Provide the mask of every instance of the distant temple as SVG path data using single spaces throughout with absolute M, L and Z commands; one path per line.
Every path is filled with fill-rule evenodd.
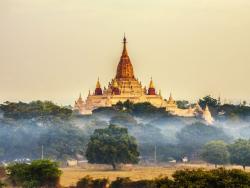
M 102 89 L 99 79 L 97 80 L 96 87 L 93 93 L 89 92 L 86 100 L 84 101 L 80 95 L 78 100 L 75 101 L 74 110 L 81 114 L 91 114 L 93 110 L 102 107 L 109 107 L 116 104 L 120 101 L 124 102 L 128 100 L 134 103 L 139 103 L 148 102 L 157 107 L 165 108 L 169 112 L 174 115 L 188 117 L 193 117 L 199 114 L 208 124 L 212 124 L 213 120 L 210 112 L 207 106 L 204 111 L 197 103 L 196 107 L 188 109 L 179 109 L 176 103 L 171 94 L 168 100 L 164 100 L 162 96 L 160 90 L 157 94 L 152 78 L 150 79 L 149 87 L 143 87 L 142 85 L 135 76 L 132 64 L 128 55 L 126 44 L 127 44 L 126 38 L 124 35 L 123 44 L 123 49 L 117 69 L 115 78 L 114 78 L 108 83 L 108 87 L 103 87 Z

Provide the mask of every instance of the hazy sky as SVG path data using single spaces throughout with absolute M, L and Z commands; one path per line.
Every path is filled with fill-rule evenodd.
M 26 101 L 41 99 L 51 100 L 59 104 L 72 104 L 81 91 L 86 97 L 89 89 L 94 90 L 98 75 L 100 78 L 102 86 L 106 85 L 115 75 L 116 68 L 121 54 L 123 33 L 126 32 L 128 43 L 128 51 L 133 64 L 136 76 L 148 86 L 151 75 L 157 88 L 162 90 L 163 96 L 167 97 L 171 91 L 175 99 L 186 99 L 195 100 L 207 94 L 235 100 L 245 99 L 250 101 L 250 0 L 244 0 L 0 0 L 0 102 L 21 100 Z

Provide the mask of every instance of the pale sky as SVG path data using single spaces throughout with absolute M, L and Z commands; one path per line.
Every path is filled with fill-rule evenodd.
M 0 103 L 7 100 L 12 101 L 52 100 L 58 104 L 72 104 L 81 91 L 85 97 L 89 89 L 93 90 L 99 75 L 102 86 L 106 85 L 115 75 L 117 65 L 121 54 L 123 33 L 126 32 L 128 43 L 128 51 L 137 77 L 147 86 L 152 75 L 156 88 L 162 90 L 162 95 L 167 98 L 171 91 L 175 99 L 181 99 L 196 100 L 205 95 L 210 94 L 237 101 L 244 100 L 250 101 L 250 0 L 245 0 L 0 0 Z

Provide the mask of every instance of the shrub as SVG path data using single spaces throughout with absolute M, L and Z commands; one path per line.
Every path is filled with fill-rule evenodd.
M 108 183 L 108 179 L 102 178 L 104 179 L 94 179 L 89 176 L 86 176 L 84 177 L 77 182 L 76 188 L 106 188 L 106 187 Z
M 127 177 L 123 178 L 119 177 L 110 184 L 110 188 L 250 188 L 250 173 L 245 172 L 241 170 L 237 170 L 235 169 L 231 170 L 227 170 L 224 168 L 219 168 L 213 170 L 207 171 L 203 169 L 187 170 L 189 169 L 181 170 L 177 170 L 173 175 L 173 180 L 168 179 L 168 177 L 160 177 L 153 180 L 145 180 L 133 181 Z M 106 179 L 102 179 L 94 180 L 88 176 L 80 180 L 77 185 L 80 185 L 80 181 L 82 186 L 78 186 L 75 188 L 105 188 L 106 184 L 100 187 L 100 186 L 94 187 L 94 181 L 99 182 L 105 181 L 107 184 Z
M 156 178 L 155 181 L 156 188 L 174 188 L 174 181 L 169 179 L 168 177 L 158 177 L 160 178 Z
M 5 186 L 5 185 L 0 179 L 0 188 L 6 187 Z
M 85 176 L 85 177 L 80 179 L 77 183 L 76 188 L 89 188 L 91 186 L 92 182 L 93 179 L 89 176 Z
M 132 181 L 128 178 L 119 178 L 119 176 L 116 180 L 111 183 L 110 188 L 172 188 L 173 184 L 173 181 L 170 180 L 166 177 L 162 178 L 158 178 L 154 180 L 146 180 Z
M 223 168 L 207 171 L 201 169 L 195 170 L 181 170 L 177 171 L 173 174 L 174 182 L 174 187 L 184 187 L 209 188 L 219 188 L 224 187 L 228 188 L 245 187 L 250 187 L 250 174 L 243 171 L 234 169 L 232 170 L 227 170 Z
M 125 178 L 117 177 L 117 179 L 111 183 L 110 188 L 121 188 L 125 185 L 124 184 L 130 183 L 128 182 L 131 182 L 130 178 L 126 177 Z
M 18 163 L 12 164 L 7 167 L 7 170 L 9 178 L 14 185 L 22 186 L 27 188 L 43 186 L 54 187 L 58 187 L 59 183 L 59 179 L 61 174 L 61 172 L 58 168 L 58 163 L 47 160 L 37 160 L 30 163 L 32 164 Z

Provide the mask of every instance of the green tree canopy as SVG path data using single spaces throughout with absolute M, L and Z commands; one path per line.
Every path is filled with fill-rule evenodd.
M 231 163 L 235 164 L 242 165 L 245 170 L 245 167 L 250 165 L 250 140 L 237 139 L 234 143 L 229 145 L 229 148 Z
M 92 163 L 108 164 L 112 165 L 113 169 L 116 169 L 116 165 L 120 163 L 138 163 L 139 151 L 138 153 L 137 144 L 135 138 L 129 135 L 127 129 L 125 128 L 119 127 L 115 125 L 111 125 L 107 128 L 103 129 L 96 129 L 91 137 L 87 147 L 86 156 L 89 162 Z
M 201 99 L 199 99 L 199 103 L 202 108 L 203 106 L 203 108 L 207 105 L 210 107 L 217 107 L 219 103 L 218 104 L 218 100 L 214 98 L 209 95 L 206 96 Z
M 54 162 L 47 160 L 36 160 L 31 163 L 32 164 L 18 163 L 12 164 L 7 167 L 7 171 L 10 179 L 14 185 L 16 185 L 29 188 L 46 186 L 47 187 L 57 187 L 59 183 L 59 180 L 61 173 L 56 162 Z
M 203 147 L 201 154 L 202 158 L 207 162 L 214 164 L 215 164 L 216 167 L 219 164 L 227 164 L 229 161 L 229 154 L 227 146 L 223 141 L 212 141 L 208 143 Z
M 89 135 L 85 135 L 87 134 L 81 129 L 77 127 L 75 127 L 71 125 L 63 125 L 59 126 L 55 126 L 47 129 L 40 135 L 39 144 L 40 148 L 43 144 L 44 148 L 44 155 L 47 157 L 55 159 L 64 159 L 62 160 L 68 159 L 74 157 L 78 154 L 83 155 L 86 148 L 86 145 L 88 141 Z
M 34 101 L 29 103 L 19 102 L 18 103 L 12 102 L 4 102 L 6 103 L 0 105 L 0 109 L 2 110 L 5 117 L 16 119 L 27 119 L 39 117 L 50 116 L 57 116 L 61 118 L 67 118 L 71 116 L 72 112 L 73 111 L 67 108 L 58 106 L 55 104 L 49 101 L 43 101 L 45 102 L 39 101 Z
M 222 129 L 217 128 L 212 126 L 208 126 L 204 124 L 200 123 L 196 123 L 194 124 L 185 126 L 185 127 L 181 129 L 181 131 L 177 133 L 178 142 L 181 147 L 182 145 L 184 152 L 185 150 L 187 154 L 191 154 L 196 151 L 197 151 L 203 147 L 203 145 L 204 145 L 210 141 L 215 140 L 222 140 L 227 141 L 231 138 L 227 136 Z

